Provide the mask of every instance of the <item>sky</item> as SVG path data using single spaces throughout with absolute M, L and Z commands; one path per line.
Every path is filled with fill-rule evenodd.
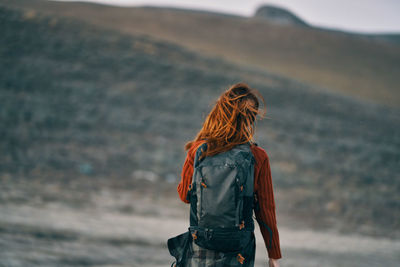
M 79 1 L 94 2 L 113 5 L 126 6 L 139 6 L 146 5 L 195 9 L 206 10 L 245 16 L 252 16 L 256 9 L 263 4 L 271 4 L 286 8 L 294 13 L 310 24 L 317 26 L 354 32 L 373 33 L 388 33 L 393 32 L 400 33 L 400 0 L 267 0 L 263 1 L 257 0 L 199 0 L 197 1 L 191 0 L 109 0 L 81 0 Z M 77 1 L 75 0 L 60 0 L 63 1 Z

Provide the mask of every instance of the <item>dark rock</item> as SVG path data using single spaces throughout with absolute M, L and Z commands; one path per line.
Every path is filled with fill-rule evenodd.
M 254 17 L 257 17 L 265 19 L 275 24 L 286 25 L 288 25 L 309 26 L 306 22 L 291 12 L 283 8 L 278 7 L 269 5 L 265 5 L 260 7 L 256 10 Z

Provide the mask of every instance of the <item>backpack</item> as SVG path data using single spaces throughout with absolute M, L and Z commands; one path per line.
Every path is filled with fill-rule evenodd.
M 254 198 L 253 187 L 254 189 L 254 168 L 255 160 L 248 143 L 238 145 L 227 151 L 212 156 L 208 156 L 200 160 L 201 153 L 207 149 L 207 143 L 203 143 L 197 150 L 195 156 L 192 183 L 189 187 L 188 195 L 187 197 L 190 202 L 190 224 L 189 231 L 194 242 L 200 247 L 221 252 L 231 252 L 236 253 L 242 251 L 245 246 L 250 242 L 254 228 L 254 223 L 252 217 Z

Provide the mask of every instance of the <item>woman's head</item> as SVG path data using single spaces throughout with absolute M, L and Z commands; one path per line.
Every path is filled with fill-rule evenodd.
M 208 144 L 208 148 L 204 156 L 208 156 L 229 150 L 236 145 L 248 142 L 252 142 L 255 129 L 256 116 L 260 114 L 259 112 L 260 100 L 264 104 L 263 97 L 256 90 L 251 88 L 246 83 L 237 83 L 221 94 L 213 108 L 205 120 L 202 128 L 194 140 L 189 142 L 185 145 L 185 149 L 191 148 L 194 142 L 200 140 L 206 140 Z

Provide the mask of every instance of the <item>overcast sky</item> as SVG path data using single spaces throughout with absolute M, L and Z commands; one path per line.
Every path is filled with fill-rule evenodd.
M 268 3 L 278 5 L 290 10 L 309 23 L 314 25 L 351 31 L 364 32 L 395 32 L 400 33 L 400 0 L 297 0 L 268 0 L 264 1 L 256 0 L 199 0 L 197 1 L 189 0 L 99 0 L 82 0 L 89 2 L 94 2 L 124 6 L 152 5 L 157 6 L 162 6 L 186 8 L 207 10 L 240 15 L 245 16 L 251 16 L 259 5 Z M 75 1 L 73 0 L 61 0 L 64 1 Z

